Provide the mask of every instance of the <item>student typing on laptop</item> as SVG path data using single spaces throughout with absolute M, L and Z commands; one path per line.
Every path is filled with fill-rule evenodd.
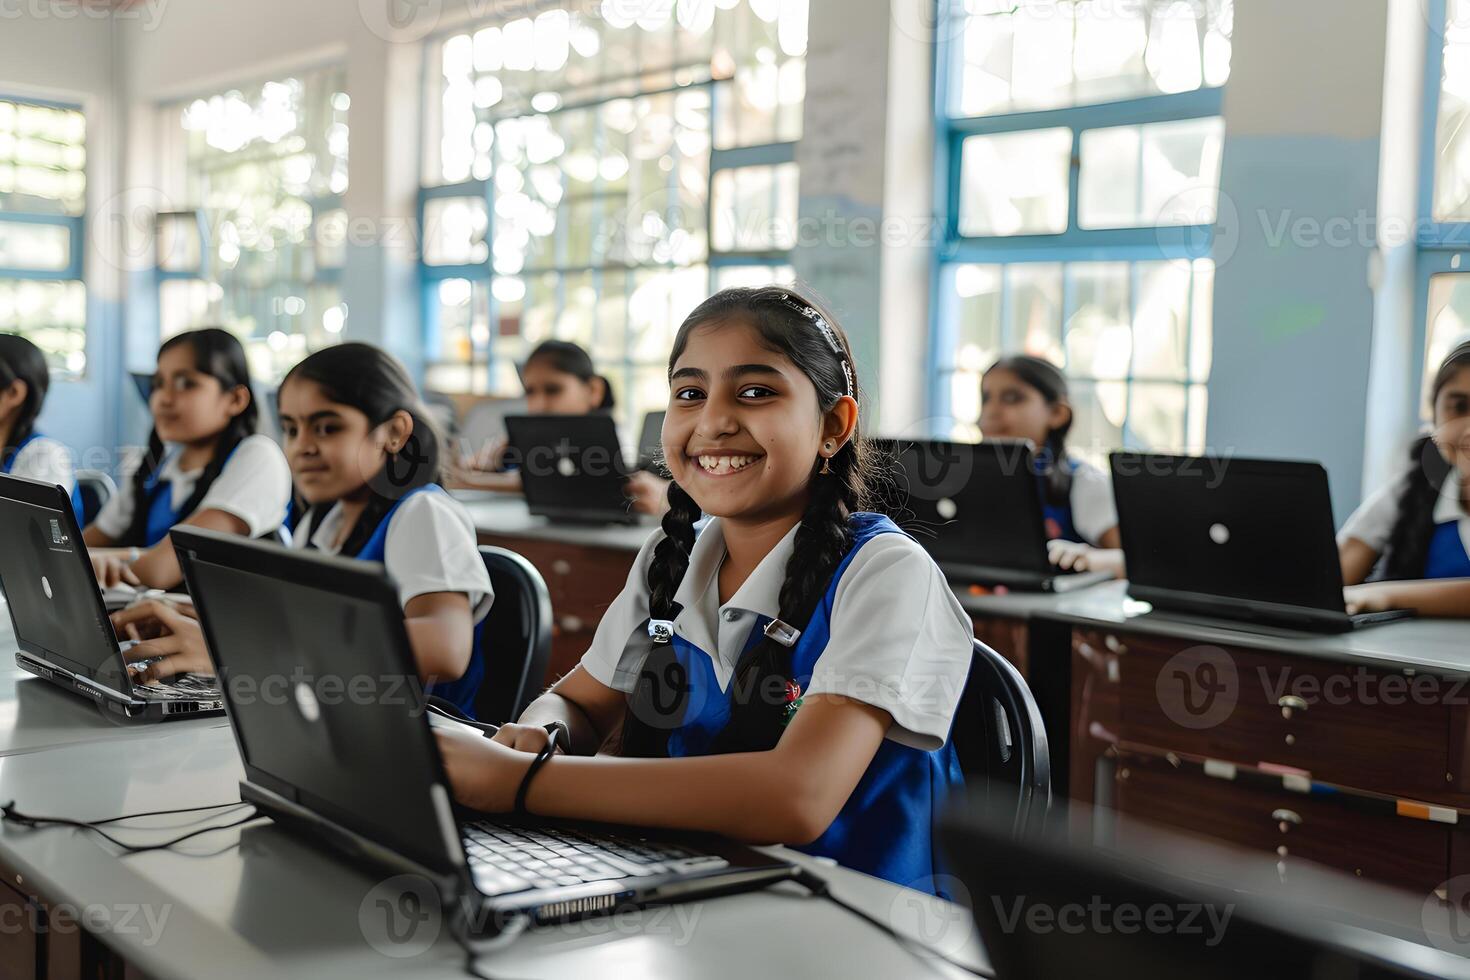
M 1434 430 L 1414 443 L 1407 472 L 1375 493 L 1350 517 L 1339 534 L 1339 551 L 1350 612 L 1409 607 L 1426 616 L 1470 617 L 1470 582 L 1446 580 L 1470 579 L 1470 342 L 1453 349 L 1438 369 L 1429 390 Z
M 982 377 L 980 429 L 985 439 L 1028 439 L 1036 448 L 1036 468 L 1051 545 L 1052 562 L 1067 571 L 1108 571 L 1121 577 L 1123 566 L 1118 520 L 1109 474 L 1069 454 L 1065 443 L 1074 419 L 1067 380 L 1061 370 L 1041 357 L 1014 355 L 999 359 Z
M 492 740 L 436 731 L 451 782 L 461 803 L 493 813 L 512 810 L 521 791 L 530 814 L 715 832 L 749 841 L 787 843 L 905 885 L 935 890 L 931 819 L 962 778 L 948 732 L 971 660 L 971 624 L 928 554 L 884 516 L 862 512 L 867 468 L 857 430 L 857 368 L 837 326 L 793 292 L 767 288 L 723 290 L 690 313 L 673 344 L 664 448 L 673 476 L 670 514 L 642 551 L 581 664 Z M 552 724 L 567 731 L 563 754 L 547 754 Z M 693 526 L 702 511 L 713 517 L 697 536 Z

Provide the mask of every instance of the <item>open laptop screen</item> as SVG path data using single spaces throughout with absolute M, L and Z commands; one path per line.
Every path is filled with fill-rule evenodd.
M 103 607 L 85 549 L 77 538 L 68 498 L 54 487 L 55 507 L 16 498 L 8 485 L 0 495 L 0 588 L 4 590 L 21 651 L 117 689 L 124 689 L 116 653 L 117 643 Z M 34 499 L 44 496 L 49 489 L 27 481 L 21 493 Z
M 337 569 L 323 570 L 316 559 L 282 550 L 270 560 L 216 543 L 219 555 L 208 558 L 192 549 L 185 560 L 189 584 L 196 599 L 244 762 L 253 780 L 284 797 L 429 866 L 443 868 L 446 858 L 429 788 L 439 770 L 422 717 L 423 700 L 417 677 L 406 669 L 406 638 L 395 594 L 385 582 L 352 581 Z M 270 561 L 280 567 L 276 572 L 238 567 Z M 316 570 L 321 583 L 303 582 L 301 571 Z

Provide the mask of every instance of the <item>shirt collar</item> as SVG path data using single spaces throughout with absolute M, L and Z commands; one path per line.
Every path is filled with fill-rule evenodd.
M 180 467 L 180 462 L 183 452 L 182 445 L 170 445 L 156 471 L 156 482 L 163 482 L 176 483 L 183 481 L 195 481 L 203 473 L 203 468 L 191 471 L 183 471 Z
M 1435 524 L 1442 524 L 1465 519 L 1467 515 L 1462 505 L 1462 478 L 1458 468 L 1452 467 L 1449 474 L 1442 485 L 1436 501 L 1433 517 Z
M 340 531 L 343 518 L 343 510 L 342 505 L 340 501 L 333 504 L 309 538 L 309 544 L 323 554 L 335 554 L 340 550 L 335 547 L 335 540 Z
M 722 521 L 716 517 L 710 519 L 698 536 L 690 555 L 689 566 L 675 594 L 675 600 L 682 609 L 675 621 L 678 632 L 695 645 L 713 655 L 717 628 L 710 615 L 713 610 L 735 608 L 771 619 L 780 618 L 779 600 L 787 563 L 794 550 L 794 541 L 799 525 L 793 527 L 761 561 L 729 601 L 722 606 L 718 602 L 718 572 L 727 553 Z

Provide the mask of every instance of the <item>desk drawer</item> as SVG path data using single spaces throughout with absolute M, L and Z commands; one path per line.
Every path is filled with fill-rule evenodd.
M 1314 779 L 1391 795 L 1439 800 L 1447 791 L 1449 710 L 1443 703 L 1413 703 L 1410 677 L 1351 665 L 1242 649 L 1199 645 L 1173 639 L 1120 634 L 1113 641 L 1119 650 L 1120 740 L 1125 743 L 1254 765 L 1264 762 L 1310 771 Z
M 1130 816 L 1190 834 L 1224 841 L 1247 849 L 1276 855 L 1279 867 L 1289 876 L 1293 861 L 1310 861 L 1380 883 L 1405 888 L 1425 897 L 1449 877 L 1450 846 L 1454 830 L 1451 825 L 1357 809 L 1339 797 L 1300 794 L 1206 776 L 1194 769 L 1176 769 L 1165 760 L 1125 756 L 1118 759 L 1116 799 L 1119 835 L 1125 839 L 1140 827 L 1128 825 Z

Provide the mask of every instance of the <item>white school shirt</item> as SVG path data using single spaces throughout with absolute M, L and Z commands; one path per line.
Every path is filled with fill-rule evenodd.
M 1079 534 L 1091 545 L 1099 546 L 1102 536 L 1108 531 L 1118 526 L 1119 521 L 1114 496 L 1111 475 L 1083 460 L 1075 460 L 1076 465 L 1072 475 L 1070 498 L 1073 524 Z
M 10 475 L 32 479 L 60 486 L 70 495 L 75 485 L 75 476 L 71 452 L 62 443 L 47 437 L 36 437 L 29 442 L 15 455 L 10 471 Z
M 1349 518 L 1338 535 L 1339 548 L 1350 538 L 1356 538 L 1381 555 L 1386 549 L 1399 513 L 1399 502 L 1408 476 L 1404 475 L 1374 492 Z M 1459 470 L 1452 468 L 1441 489 L 1434 508 L 1433 520 L 1436 525 L 1457 521 L 1461 538 L 1470 553 L 1470 515 L 1465 512 L 1462 505 L 1462 479 Z
M 259 537 L 276 530 L 284 521 L 292 487 L 289 466 L 280 447 L 268 436 L 253 433 L 239 443 L 208 490 L 195 512 L 215 509 L 232 515 L 246 523 L 249 537 Z M 122 475 L 118 490 L 101 510 L 93 524 L 110 538 L 117 539 L 127 532 L 133 518 L 134 506 L 133 473 L 137 471 L 135 465 Z M 176 509 L 182 506 L 193 493 L 203 468 L 186 472 L 179 468 L 180 450 L 172 446 L 158 469 L 158 480 L 170 482 L 171 505 Z
M 384 566 L 398 588 L 401 606 L 418 595 L 443 592 L 455 592 L 467 594 L 476 624 L 486 616 L 494 599 L 488 572 L 479 554 L 474 523 L 464 506 L 446 493 L 428 491 L 416 493 L 404 500 L 392 514 L 384 543 Z M 335 544 L 342 528 L 343 514 L 340 502 L 333 505 L 308 540 L 308 520 L 302 519 L 294 530 L 292 547 L 304 550 L 309 543 L 324 554 L 335 555 L 341 550 Z
M 805 695 L 838 694 L 881 708 L 893 717 L 887 738 L 927 752 L 943 746 L 970 668 L 974 627 L 938 567 L 917 542 L 902 533 L 881 533 L 864 543 L 840 579 L 832 607 L 830 640 L 817 661 Z M 779 595 L 798 528 L 787 533 L 725 605 L 718 602 L 718 572 L 727 552 L 721 519 L 711 517 L 694 544 L 687 571 L 674 598 L 683 608 L 675 620 L 675 632 L 712 657 L 717 681 L 726 691 L 757 616 L 779 617 Z M 648 569 L 663 531 L 655 531 L 639 552 L 624 589 L 605 613 L 581 664 L 595 680 L 624 693 L 632 692 L 650 645 L 645 623 L 649 616 Z

